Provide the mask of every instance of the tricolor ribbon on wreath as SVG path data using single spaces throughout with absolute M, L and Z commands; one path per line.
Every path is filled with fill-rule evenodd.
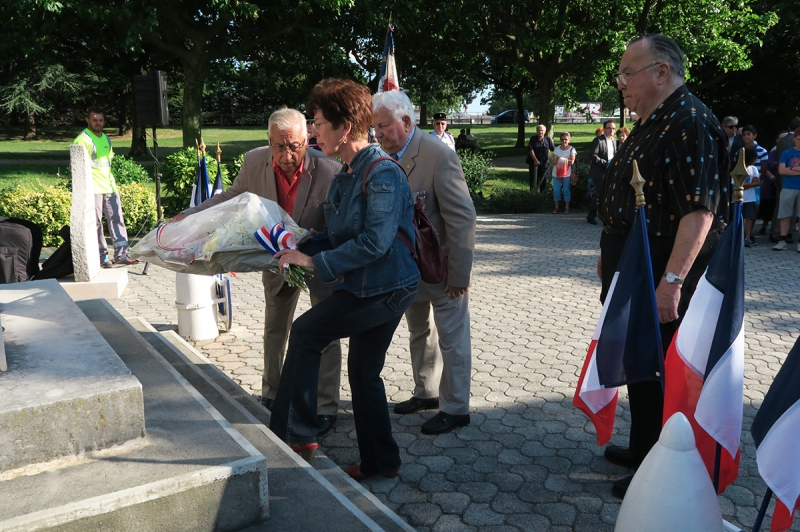
M 273 256 L 281 250 L 289 249 L 293 250 L 296 249 L 296 238 L 294 234 L 286 229 L 283 223 L 279 223 L 269 229 L 265 225 L 254 233 L 256 240 Z M 290 286 L 297 286 L 306 292 L 307 288 L 305 278 L 310 275 L 313 270 L 307 267 L 291 264 L 286 269 L 281 270 Z

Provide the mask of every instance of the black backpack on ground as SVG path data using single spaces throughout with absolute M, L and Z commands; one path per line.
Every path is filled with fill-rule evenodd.
M 41 252 L 43 240 L 41 228 L 37 225 L 27 220 L 3 216 L 0 220 L 0 284 L 5 284 L 28 281 L 39 271 L 39 259 Z
M 68 276 L 74 273 L 71 250 L 70 230 L 70 226 L 63 226 L 59 232 L 59 234 L 64 241 L 43 264 L 41 271 L 32 278 L 36 280 L 45 279 L 56 279 Z

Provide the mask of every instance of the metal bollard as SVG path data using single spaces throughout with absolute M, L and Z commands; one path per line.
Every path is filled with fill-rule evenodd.
M 216 297 L 216 281 L 214 276 L 176 273 L 176 307 L 178 311 L 178 332 L 184 339 L 195 341 L 213 339 L 220 335 L 217 322 Z

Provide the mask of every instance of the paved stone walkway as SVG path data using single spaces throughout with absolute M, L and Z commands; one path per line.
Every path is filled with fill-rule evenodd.
M 480 216 L 478 223 L 476 258 L 471 294 L 473 373 L 470 425 L 453 433 L 437 436 L 420 435 L 419 426 L 435 412 L 392 417 L 394 434 L 401 448 L 403 465 L 397 478 L 366 481 L 366 487 L 419 531 L 612 531 L 621 502 L 610 494 L 610 482 L 629 474 L 629 470 L 604 461 L 590 421 L 570 405 L 579 373 L 601 308 L 598 299 L 600 285 L 595 273 L 600 228 L 588 225 L 582 215 L 547 215 Z M 794 249 L 778 253 L 765 243 L 747 250 L 745 428 L 742 438 L 742 461 L 739 479 L 719 498 L 725 520 L 750 530 L 766 487 L 758 474 L 749 426 L 777 370 L 798 336 L 800 320 L 800 256 Z M 246 388 L 259 395 L 262 357 L 263 296 L 259 273 L 239 274 L 233 283 L 234 329 L 197 347 Z M 145 278 L 139 266 L 130 268 L 130 283 L 122 299 L 111 302 L 124 316 L 142 316 L 158 329 L 175 329 L 174 273 L 153 267 Z M 345 367 L 339 420 L 334 431 L 321 440 L 321 450 L 343 467 L 359 461 Z M 402 322 L 390 347 L 383 374 L 390 403 L 408 399 L 413 386 L 407 346 L 407 330 Z M 622 389 L 613 444 L 626 444 L 629 419 L 627 397 Z M 301 298 L 301 311 L 309 307 L 306 296 Z

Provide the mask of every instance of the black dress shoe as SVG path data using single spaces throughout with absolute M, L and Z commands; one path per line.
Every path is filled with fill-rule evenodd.
M 318 437 L 321 437 L 328 433 L 333 427 L 337 419 L 337 415 L 317 415 L 317 433 Z
M 613 483 L 612 488 L 612 493 L 616 498 L 624 499 L 625 495 L 632 480 L 634 476 L 628 476 L 617 481 Z
M 439 404 L 438 398 L 421 399 L 414 397 L 412 398 L 397 404 L 393 409 L 394 413 L 402 415 L 413 413 L 421 410 L 438 408 Z
M 267 398 L 262 396 L 259 400 L 260 404 L 265 407 L 265 408 L 271 412 L 272 412 L 273 402 L 274 404 L 274 399 Z
M 454 415 L 440 412 L 424 423 L 421 428 L 421 433 L 432 435 L 447 433 L 459 427 L 468 425 L 470 422 L 470 414 L 460 415 Z
M 632 468 L 638 467 L 639 463 L 638 462 L 629 448 L 612 445 L 608 445 L 604 451 L 604 455 L 605 459 L 614 464 Z
M 596 219 L 591 217 L 587 217 L 587 221 L 588 223 L 593 225 L 597 225 L 597 223 Z

